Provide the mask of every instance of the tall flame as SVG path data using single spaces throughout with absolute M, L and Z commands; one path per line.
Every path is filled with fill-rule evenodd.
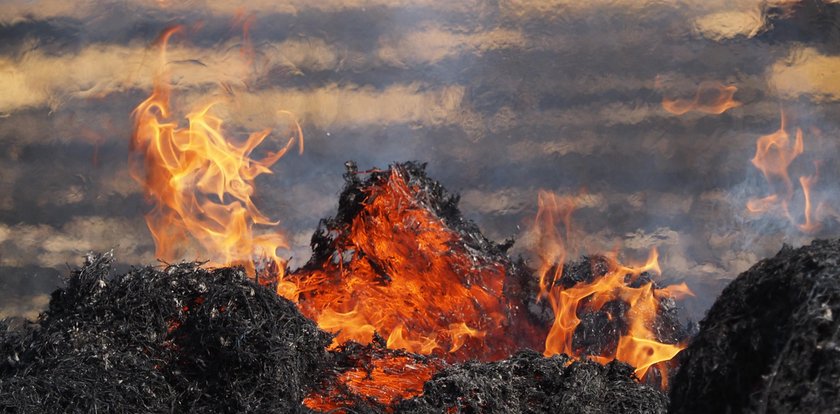
M 567 258 L 567 249 L 564 240 L 568 240 L 571 232 L 571 217 L 575 207 L 575 201 L 573 197 L 567 196 L 559 196 L 553 193 L 541 190 L 538 194 L 538 212 L 536 216 L 534 228 L 538 239 L 537 251 L 539 262 L 537 271 L 540 291 L 538 295 L 539 300 L 549 295 L 549 288 L 563 274 L 563 267 Z M 560 232 L 559 225 L 563 226 L 563 236 Z
M 628 323 L 627 331 L 622 333 L 615 349 L 589 357 L 603 364 L 615 358 L 635 366 L 637 377 L 645 379 L 651 366 L 656 366 L 661 377 L 661 384 L 664 389 L 667 385 L 667 362 L 684 348 L 685 344 L 670 344 L 660 342 L 652 328 L 656 322 L 660 301 L 667 297 L 693 294 L 684 283 L 659 289 L 650 281 L 634 287 L 640 276 L 646 273 L 660 274 L 657 249 L 652 249 L 646 263 L 640 266 L 628 266 L 620 264 L 615 255 L 607 256 L 607 273 L 590 281 L 582 281 L 570 287 L 552 283 L 562 275 L 562 260 L 567 256 L 562 247 L 568 244 L 568 240 L 541 240 L 540 246 L 550 250 L 540 254 L 541 261 L 538 274 L 541 287 L 545 286 L 548 290 L 548 299 L 554 314 L 554 321 L 546 338 L 544 355 L 548 356 L 561 353 L 573 356 L 582 356 L 583 350 L 576 348 L 573 340 L 577 329 L 581 322 L 578 314 L 583 311 L 601 311 L 608 302 L 619 300 L 627 304 L 628 310 L 623 316 Z M 569 228 L 573 206 L 566 198 L 542 191 L 539 198 L 538 226 L 551 226 L 560 220 Z M 537 228 L 543 238 L 559 237 L 559 232 L 551 228 Z
M 186 116 L 190 124 L 184 129 L 171 119 L 170 101 L 171 89 L 167 68 L 166 50 L 169 39 L 182 28 L 176 27 L 165 31 L 161 38 L 160 68 L 155 77 L 153 93 L 135 109 L 130 164 L 132 175 L 143 187 L 147 196 L 155 202 L 153 210 L 145 216 L 155 242 L 157 258 L 168 261 L 180 259 L 186 254 L 195 254 L 211 260 L 210 265 L 243 265 L 251 275 L 256 271 L 255 263 L 262 259 L 278 273 L 285 268 L 285 261 L 277 256 L 277 249 L 287 247 L 285 237 L 274 230 L 255 235 L 255 225 L 273 226 L 277 224 L 259 211 L 252 199 L 255 193 L 254 180 L 258 175 L 271 173 L 270 167 L 296 144 L 303 152 L 303 133 L 295 121 L 294 133 L 278 151 L 270 151 L 261 159 L 252 158 L 253 151 L 269 137 L 270 130 L 255 132 L 242 142 L 234 142 L 226 138 L 222 131 L 222 120 L 209 113 L 218 100 L 195 109 Z

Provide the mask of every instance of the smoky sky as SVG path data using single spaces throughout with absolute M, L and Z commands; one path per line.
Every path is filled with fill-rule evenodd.
M 514 254 L 531 254 L 530 226 L 539 189 L 579 195 L 579 208 L 573 218 L 582 245 L 589 249 L 623 248 L 628 260 L 643 260 L 649 247 L 659 247 L 666 280 L 686 280 L 702 298 L 686 305 L 698 317 L 725 282 L 786 243 L 800 245 L 816 237 L 836 237 L 837 176 L 838 101 L 840 97 L 839 10 L 837 2 L 709 1 L 685 2 L 594 1 L 402 2 L 397 1 L 251 2 L 240 5 L 210 0 L 181 2 L 157 1 L 101 2 L 13 1 L 0 7 L 0 196 L 0 298 L 13 298 L 0 314 L 23 314 L 44 305 L 42 294 L 60 282 L 58 276 L 87 252 L 113 249 L 124 265 L 154 264 L 154 245 L 142 217 L 151 207 L 127 171 L 132 109 L 150 93 L 159 53 L 154 43 L 164 29 L 180 23 L 186 29 L 172 39 L 167 66 L 172 73 L 173 107 L 181 117 L 197 103 L 221 95 L 230 103 L 219 108 L 230 136 L 243 137 L 253 130 L 283 127 L 277 111 L 292 111 L 302 125 L 307 147 L 302 155 L 289 154 L 257 181 L 256 204 L 287 233 L 292 245 L 285 255 L 295 267 L 308 259 L 308 241 L 319 219 L 334 214 L 345 161 L 355 160 L 362 170 L 408 160 L 426 161 L 430 175 L 461 196 L 461 210 L 492 239 L 517 238 Z M 744 211 L 747 200 L 770 192 L 761 173 L 750 164 L 758 137 L 779 129 L 783 110 L 790 128 L 802 128 L 806 152 L 791 165 L 791 176 L 811 175 L 817 160 L 821 179 L 813 194 L 826 205 L 821 232 L 806 235 L 780 215 L 751 216 Z M 662 109 L 662 97 L 689 97 L 704 80 L 736 86 L 739 106 L 719 115 L 692 112 L 678 117 Z

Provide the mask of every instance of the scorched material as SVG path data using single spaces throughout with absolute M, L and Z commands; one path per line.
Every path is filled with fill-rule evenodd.
M 324 370 L 330 336 L 300 314 L 294 304 L 248 279 L 240 268 L 204 269 L 192 264 L 173 265 L 164 269 L 141 268 L 119 276 L 111 276 L 109 256 L 89 257 L 85 266 L 74 272 L 64 288 L 53 293 L 49 308 L 41 317 L 37 326 L 15 331 L 4 329 L 0 336 L 0 411 L 13 413 L 66 412 L 297 412 L 307 389 Z
M 604 366 L 587 360 L 572 362 L 565 354 L 546 358 L 532 351 L 522 351 L 506 360 L 488 363 L 469 362 L 445 370 L 426 383 L 423 395 L 400 405 L 398 412 L 415 414 L 453 413 L 517 414 L 522 413 L 666 413 L 667 398 L 656 389 L 637 383 L 632 378 L 633 368 L 616 360 Z
M 724 290 L 700 325 L 700 332 L 680 357 L 680 369 L 674 380 L 671 395 L 671 412 L 678 413 L 748 412 L 806 413 L 840 412 L 840 286 L 840 240 L 814 242 L 809 246 L 796 249 L 785 247 L 775 257 L 763 260 L 739 276 Z

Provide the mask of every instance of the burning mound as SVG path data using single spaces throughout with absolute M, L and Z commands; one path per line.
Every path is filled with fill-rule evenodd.
M 0 330 L 0 410 L 25 411 L 49 409 L 110 411 L 126 409 L 154 412 L 306 412 L 310 410 L 359 413 L 501 412 L 663 412 L 666 397 L 654 388 L 636 381 L 666 385 L 672 357 L 682 349 L 686 333 L 679 325 L 672 296 L 689 290 L 683 285 L 659 286 L 654 279 L 660 273 L 655 249 L 642 266 L 624 266 L 613 256 L 592 256 L 567 264 L 552 226 L 544 229 L 552 247 L 534 274 L 506 254 L 507 244 L 492 243 L 456 209 L 458 198 L 426 175 L 422 164 L 399 163 L 386 170 L 359 171 L 349 162 L 336 216 L 322 221 L 312 239 L 313 256 L 303 268 L 287 273 L 259 272 L 256 284 L 241 267 L 206 270 L 194 264 L 138 269 L 121 276 L 111 276 L 110 256 L 94 256 L 69 279 L 67 287 L 56 292 L 38 327 Z M 253 266 L 248 270 L 277 268 Z M 542 217 L 562 210 L 547 210 Z
M 0 411 L 7 412 L 237 412 L 297 412 L 308 388 L 316 382 L 327 360 L 325 348 L 332 338 L 299 313 L 295 305 L 247 279 L 241 268 L 203 269 L 193 264 L 170 266 L 162 271 L 143 267 L 119 276 L 111 276 L 111 257 L 90 256 L 85 266 L 73 273 L 65 288 L 54 293 L 48 309 L 41 317 L 38 326 L 12 332 L 4 328 L 0 338 Z
M 449 361 L 507 357 L 518 348 L 514 338 L 537 338 L 537 335 L 517 335 L 517 329 L 528 329 L 527 325 L 512 323 L 522 308 L 512 295 L 505 295 L 506 282 L 518 269 L 505 253 L 506 246 L 496 244 L 485 238 L 474 224 L 462 218 L 457 208 L 458 197 L 447 192 L 442 185 L 426 176 L 423 165 L 412 163 L 397 164 L 386 170 L 368 171 L 369 177 L 363 182 L 354 164 L 348 163 L 345 188 L 340 196 L 338 212 L 334 218 L 322 220 L 312 239 L 313 256 L 306 265 L 293 273 L 279 293 L 298 302 L 304 314 L 317 321 L 321 328 L 337 334 L 336 343 L 352 340 L 365 344 L 371 343 L 375 332 L 385 338 L 387 347 L 425 355 L 435 354 Z M 541 346 L 540 338 L 529 345 Z
M 445 370 L 426 383 L 423 396 L 401 403 L 398 412 L 416 414 L 451 413 L 449 412 L 498 414 L 543 412 L 550 413 L 665 413 L 667 406 L 667 398 L 654 388 L 639 384 L 633 380 L 633 368 L 616 360 L 604 366 L 588 360 L 574 361 L 564 355 L 555 355 L 547 359 L 532 351 L 522 351 L 506 360 L 491 363 L 469 362 Z
M 722 293 L 701 323 L 700 332 L 680 357 L 681 367 L 674 380 L 671 392 L 671 412 L 838 412 L 837 402 L 840 395 L 840 309 L 840 240 L 816 241 L 811 245 L 796 250 L 786 246 L 773 258 L 762 261 L 734 280 Z
M 307 403 L 317 409 L 343 398 L 339 412 L 372 413 L 403 412 L 407 413 L 468 412 L 505 413 L 532 412 L 579 412 L 587 408 L 603 412 L 663 412 L 667 399 L 657 389 L 635 382 L 632 367 L 616 361 L 605 366 L 589 361 L 572 362 L 565 354 L 546 358 L 533 351 L 521 351 L 509 359 L 491 363 L 470 362 L 451 366 L 439 358 L 386 349 L 384 339 L 376 336 L 370 345 L 348 342 L 328 352 L 331 337 L 301 315 L 291 303 L 245 277 L 242 268 L 204 269 L 193 264 L 174 265 L 162 270 L 139 268 L 123 275 L 111 276 L 111 256 L 91 256 L 83 268 L 73 272 L 66 288 L 55 291 L 48 310 L 41 316 L 38 326 L 10 327 L 0 323 L 0 412 L 94 411 L 187 412 L 309 412 L 300 404 L 308 392 Z M 341 378 L 339 393 L 318 396 L 336 375 Z M 400 393 L 413 386 L 421 397 L 401 400 Z

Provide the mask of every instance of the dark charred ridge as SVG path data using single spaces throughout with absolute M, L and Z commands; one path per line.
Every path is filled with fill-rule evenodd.
M 700 331 L 679 357 L 680 369 L 673 381 L 670 412 L 677 413 L 737 412 L 753 413 L 776 412 L 837 412 L 837 401 L 840 395 L 840 321 L 837 317 L 840 311 L 840 240 L 815 240 L 811 245 L 795 249 L 785 246 L 775 257 L 763 260 L 739 276 L 725 289 L 700 323 Z
M 0 24 L 0 38 L 5 40 L 0 47 L 0 55 L 12 56 L 27 52 L 23 45 L 30 46 L 25 42 L 37 38 L 40 45 L 49 45 L 50 50 L 62 50 L 79 51 L 81 36 L 81 24 L 74 19 L 66 18 L 55 18 L 43 20 L 28 19 L 12 24 Z
M 251 16 L 253 20 L 249 33 L 254 38 L 269 39 L 276 42 L 302 37 L 308 38 L 326 36 L 325 41 L 332 42 L 341 41 L 354 43 L 354 49 L 361 53 L 370 53 L 380 36 L 392 30 L 406 30 L 412 26 L 420 26 L 426 19 L 433 18 L 437 21 L 464 26 L 464 13 L 443 12 L 423 6 L 412 6 L 413 18 L 392 19 L 394 7 L 371 5 L 361 9 L 345 8 L 335 11 L 306 8 L 293 13 L 267 12 Z M 31 17 L 25 20 L 0 26 L 0 37 L 19 40 L 10 44 L 21 44 L 20 39 L 34 39 L 46 50 L 52 53 L 80 47 L 82 43 L 125 44 L 138 39 L 153 39 L 163 30 L 175 24 L 181 23 L 189 26 L 196 22 L 184 16 L 181 9 L 171 13 L 157 8 L 138 7 L 113 1 L 106 7 L 99 7 L 96 19 L 101 23 L 92 29 L 83 19 L 69 17 L 37 19 Z M 241 36 L 243 27 L 232 24 L 230 16 L 216 15 L 204 10 L 194 10 L 193 19 L 201 19 L 203 23 L 192 43 L 203 47 L 214 46 L 222 41 Z M 21 49 L 5 48 L 4 53 L 19 53 Z M 323 27 L 329 27 L 331 31 L 325 32 Z M 79 36 L 84 27 L 84 37 Z M 389 25 L 392 20 L 399 21 Z
M 555 37 L 545 33 L 561 33 L 565 39 L 579 39 L 568 44 L 586 44 L 587 39 L 621 33 L 625 26 L 633 26 L 646 32 L 642 38 L 655 40 L 658 47 L 647 47 L 650 53 L 660 52 L 664 65 L 675 64 L 674 55 L 662 52 L 662 48 L 685 39 L 661 38 L 655 35 L 662 28 L 669 28 L 677 18 L 689 18 L 677 8 L 665 7 L 637 16 L 608 7 L 588 7 L 585 13 L 589 19 L 571 21 L 565 15 L 549 20 L 544 15 L 532 20 L 501 17 L 498 5 L 483 4 L 468 14 L 480 13 L 481 22 L 468 19 L 466 13 L 421 6 L 410 6 L 410 12 L 395 17 L 394 7 L 372 5 L 361 9 L 346 8 L 336 11 L 305 8 L 294 13 L 269 12 L 254 16 L 250 31 L 251 37 L 279 42 L 296 38 L 320 38 L 329 43 L 345 42 L 357 53 L 371 53 L 383 37 L 397 36 L 394 32 L 420 29 L 431 20 L 460 34 L 477 32 L 489 27 L 521 30 L 530 38 L 539 39 L 541 45 L 550 45 Z M 181 14 L 176 12 L 112 3 L 99 9 L 98 24 L 93 28 L 78 18 L 60 17 L 37 20 L 33 17 L 0 27 L 0 37 L 17 40 L 9 44 L 23 44 L 22 39 L 35 39 L 48 53 L 78 49 L 84 43 L 125 44 L 137 39 L 155 38 L 162 30 L 176 22 L 191 23 Z M 770 44 L 798 41 L 802 35 L 810 42 L 825 42 L 832 37 L 831 13 L 838 7 L 819 0 L 810 0 L 788 10 L 769 8 L 767 15 L 772 25 L 759 38 Z M 241 28 L 233 26 L 229 17 L 196 10 L 195 17 L 202 19 L 203 25 L 191 42 L 202 47 L 215 46 L 221 41 L 241 35 Z M 700 44 L 706 43 L 708 48 L 737 48 L 742 45 L 737 42 L 718 43 L 702 39 L 694 41 Z M 814 28 L 808 28 L 815 20 L 824 23 Z M 19 49 L 7 48 L 7 53 L 20 53 Z M 766 50 L 752 57 L 766 57 Z M 731 54 L 748 58 L 743 53 Z M 615 25 L 617 19 L 622 25 Z
M 324 349 L 332 338 L 299 313 L 294 304 L 276 295 L 274 291 L 254 283 L 238 268 L 207 270 L 193 264 L 169 266 L 163 269 L 139 268 L 122 275 L 112 275 L 110 255 L 89 256 L 84 267 L 73 272 L 65 287 L 54 292 L 48 308 L 36 323 L 16 330 L 5 326 L 0 335 L 0 412 L 93 411 L 110 412 L 128 409 L 149 412 L 302 412 L 300 402 L 308 388 L 317 382 L 328 359 Z
M 572 362 L 565 354 L 546 358 L 533 351 L 525 351 L 516 354 L 509 359 L 490 363 L 471 362 L 445 369 L 425 384 L 423 396 L 400 403 L 397 411 L 401 413 L 424 414 L 447 412 L 478 412 L 490 414 L 542 412 L 550 413 L 575 413 L 588 412 L 611 413 L 665 413 L 668 399 L 657 390 L 633 381 L 633 369 L 625 364 L 615 361 L 604 366 L 587 360 Z
M 499 244 L 485 238 L 476 224 L 464 218 L 457 206 L 460 199 L 459 195 L 450 193 L 438 182 L 428 177 L 425 171 L 426 163 L 410 162 L 396 164 L 385 170 L 373 169 L 369 171 L 359 171 L 356 163 L 349 160 L 346 164 L 345 186 L 339 197 L 338 208 L 336 216 L 322 220 L 312 238 L 311 242 L 313 256 L 303 269 L 308 269 L 319 266 L 335 253 L 335 242 L 337 237 L 346 231 L 353 218 L 361 211 L 367 201 L 364 188 L 380 185 L 388 180 L 392 169 L 397 169 L 409 185 L 418 189 L 412 193 L 414 201 L 445 222 L 448 228 L 456 232 L 467 247 L 495 261 L 508 264 L 512 263 L 505 253 L 512 246 L 512 241 Z M 361 179 L 366 175 L 366 180 Z

